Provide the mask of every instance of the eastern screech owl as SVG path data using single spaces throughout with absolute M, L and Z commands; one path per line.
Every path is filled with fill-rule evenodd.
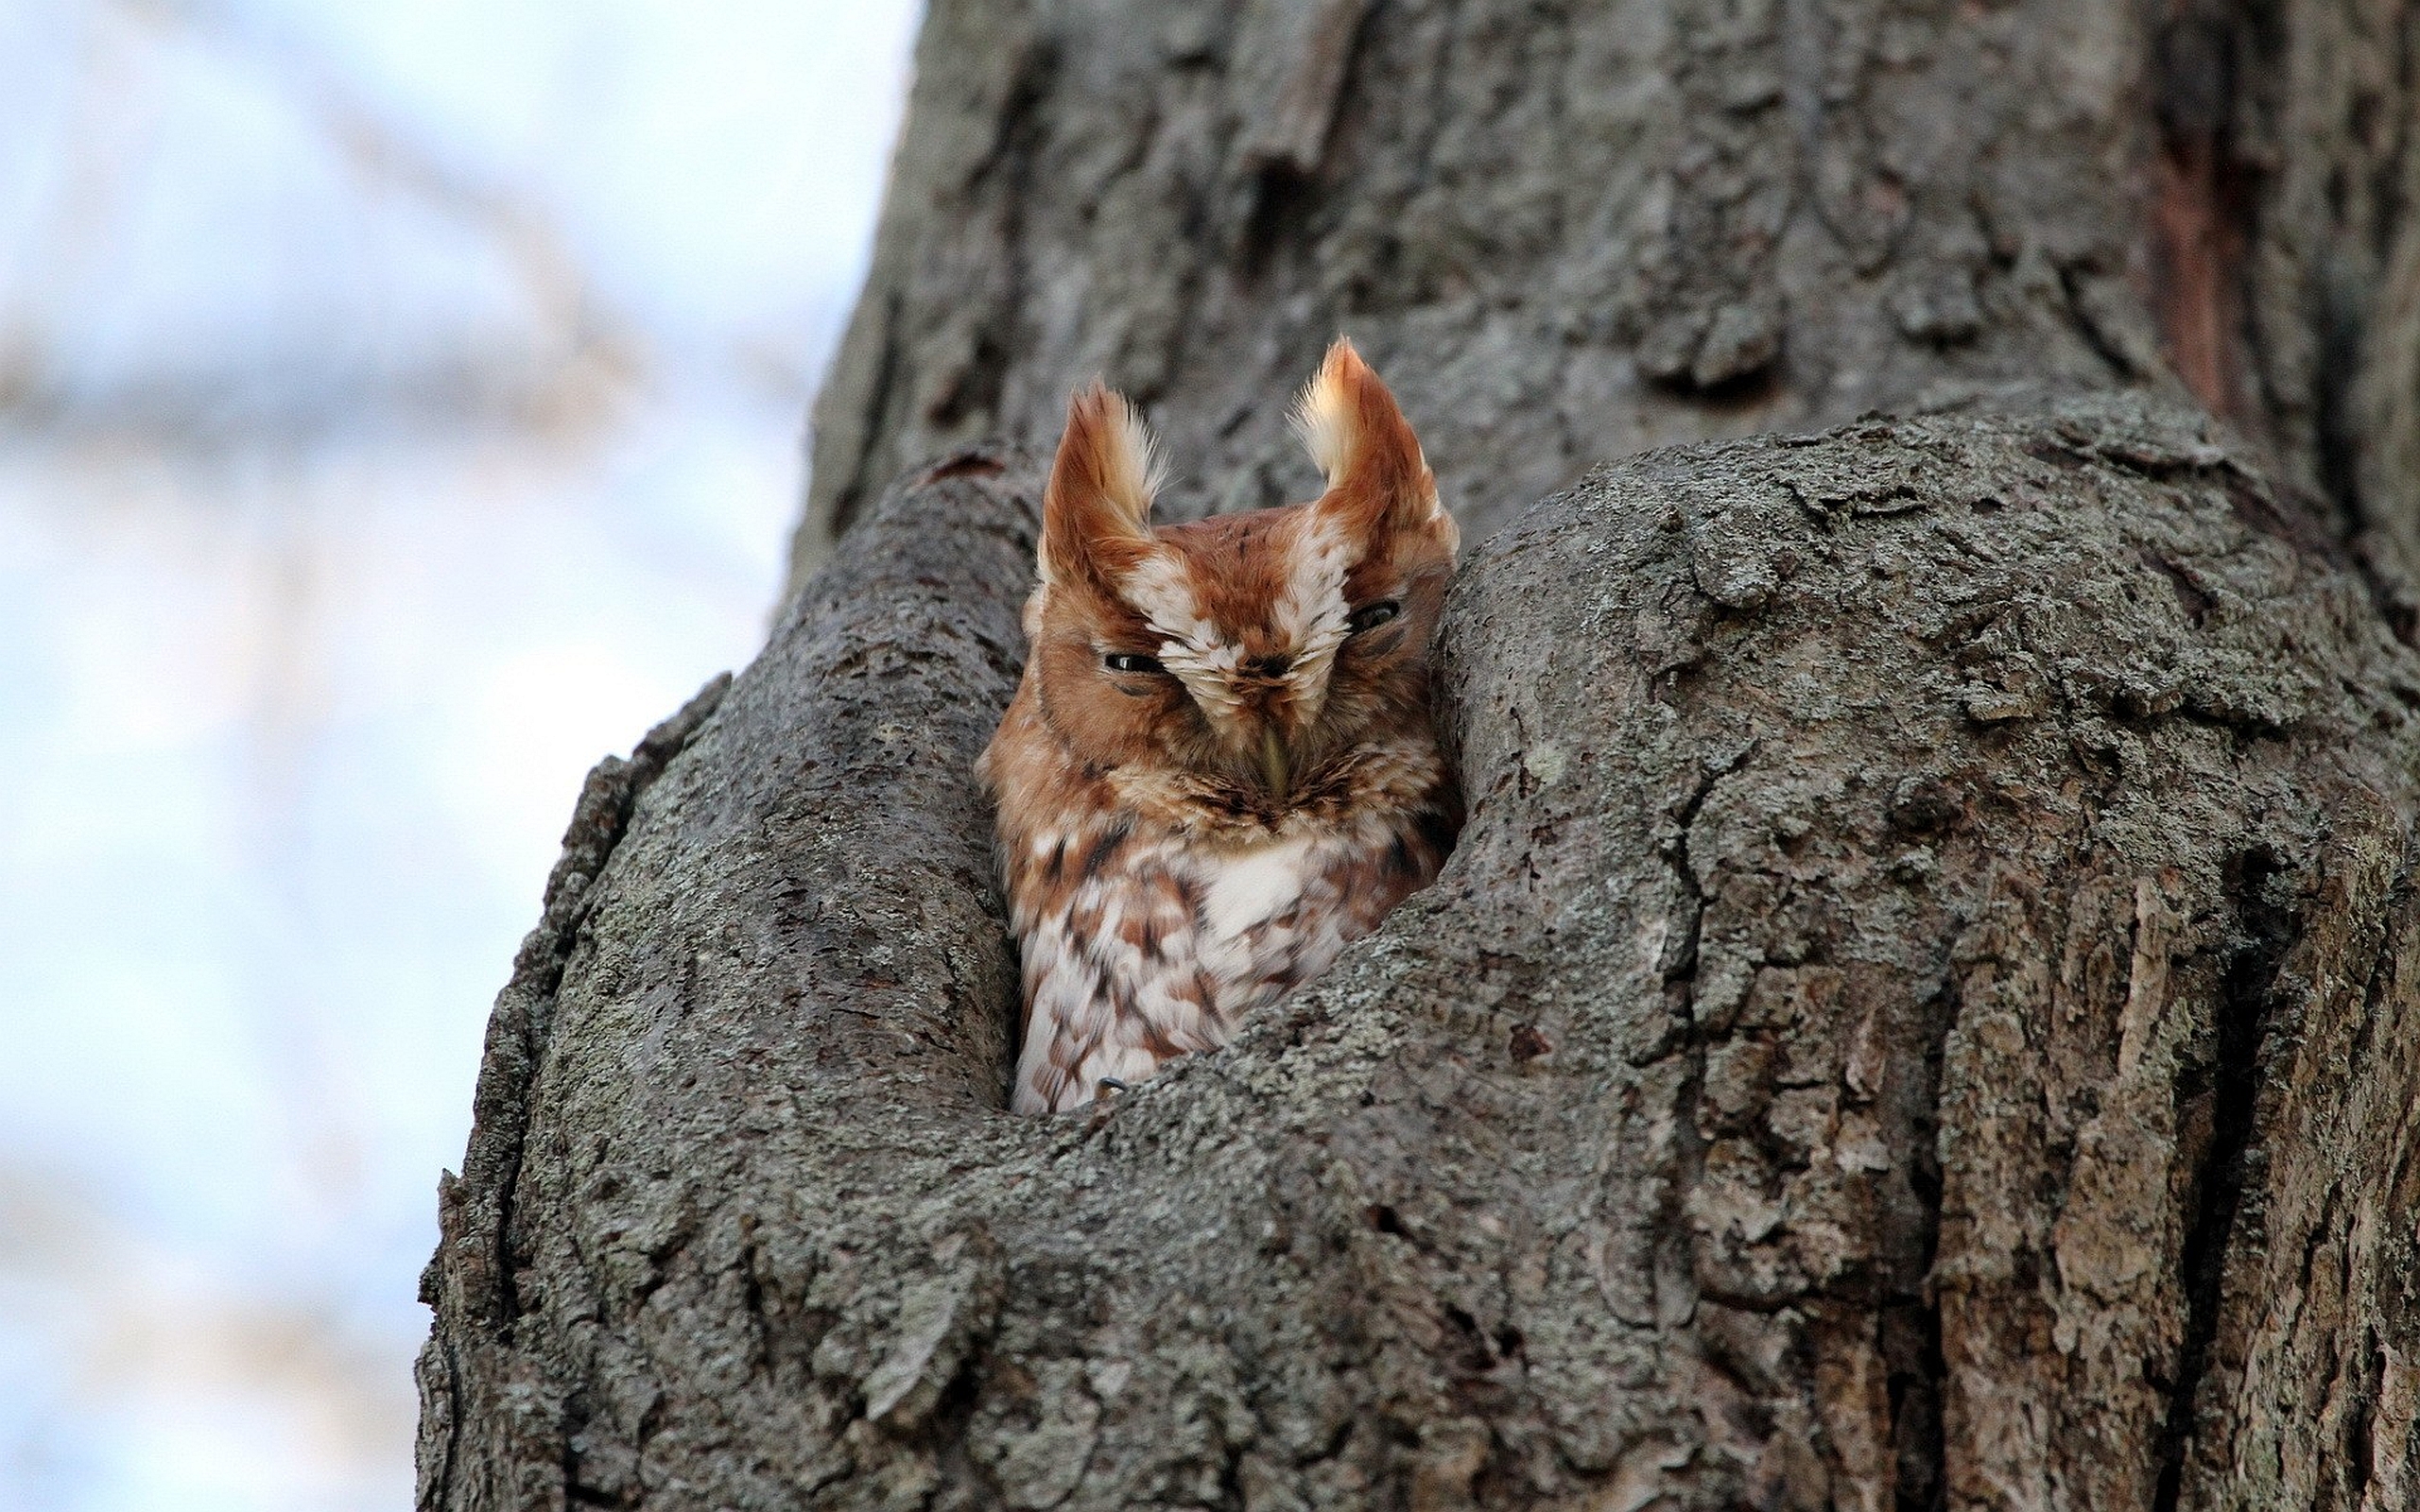
M 1066 1109 L 1150 1074 L 1167 1058 L 1224 1043 L 1246 1014 L 1317 973 L 1438 870 L 1460 825 L 1460 801 L 1431 729 L 1429 651 L 1459 541 L 1416 438 L 1378 377 L 1340 339 L 1300 401 L 1294 421 L 1328 485 L 1318 501 L 1152 528 L 1148 520 L 1157 482 L 1150 439 L 1124 399 L 1096 384 L 1075 396 L 1046 492 L 1037 586 L 1024 612 L 1030 650 L 1021 684 L 980 766 L 996 801 L 1005 885 L 1023 959 L 1025 1026 L 1013 1104 L 1023 1113 Z

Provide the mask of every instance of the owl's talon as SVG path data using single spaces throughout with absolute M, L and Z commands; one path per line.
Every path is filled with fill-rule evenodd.
M 1112 1076 L 1103 1076 L 1097 1082 L 1097 1091 L 1100 1093 L 1122 1093 L 1131 1090 L 1130 1084 L 1119 1078 Z

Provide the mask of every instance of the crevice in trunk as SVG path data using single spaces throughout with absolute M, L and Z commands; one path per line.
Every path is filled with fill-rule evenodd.
M 1894 1512 L 1939 1512 L 1946 1506 L 1947 1480 L 1943 1400 L 1947 1374 L 1939 1294 L 1932 1276 L 1941 1240 L 1943 1187 L 1938 1150 L 1941 1084 L 1948 1034 L 1958 1016 L 1954 990 L 1945 985 L 1930 1003 L 1919 1100 L 1925 1113 L 1908 1140 L 1913 1161 L 1909 1185 L 1923 1215 L 1922 1248 L 1911 1295 L 1895 1297 L 1881 1309 L 1881 1348 L 1888 1369 L 1894 1476 Z
M 2181 1086 L 2180 1096 L 2212 1098 L 2209 1146 L 2201 1159 L 2189 1209 L 2194 1215 L 2180 1263 L 2188 1305 L 2175 1379 L 2158 1448 L 2161 1469 L 2154 1501 L 2155 1512 L 2177 1512 L 2183 1477 L 2196 1425 L 2197 1400 L 2219 1329 L 2223 1273 L 2253 1160 L 2255 1111 L 2278 971 L 2300 932 L 2295 912 L 2266 896 L 2271 881 L 2284 877 L 2284 868 L 2274 852 L 2258 847 L 2236 856 L 2228 884 L 2239 934 L 2224 973 L 2204 1086 Z

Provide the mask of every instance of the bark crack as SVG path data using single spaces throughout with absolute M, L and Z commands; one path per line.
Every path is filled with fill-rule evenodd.
M 2207 1093 L 2213 1100 L 2210 1140 L 2195 1177 L 2190 1227 L 2180 1262 L 2188 1303 L 2175 1380 L 2158 1446 L 2161 1469 L 2153 1503 L 2155 1512 L 2177 1512 L 2186 1465 L 2197 1424 L 2197 1400 L 2217 1340 L 2225 1265 L 2245 1193 L 2255 1134 L 2255 1112 L 2276 983 L 2285 957 L 2301 932 L 2293 911 L 2267 897 L 2272 880 L 2283 877 L 2285 868 L 2273 850 L 2257 846 L 2236 858 L 2229 888 L 2240 935 L 2226 967 L 2217 1010 Z
M 1948 1371 L 1944 1348 L 1940 1291 L 1932 1276 L 1940 1251 L 1944 1190 L 1938 1147 L 1943 1073 L 1948 1039 L 1959 1013 L 1954 976 L 1946 976 L 1943 989 L 1934 996 L 1934 1015 L 1924 1042 L 1920 1121 L 1910 1130 L 1910 1190 L 1920 1209 L 1920 1246 L 1913 1295 L 1890 1300 L 1881 1310 L 1878 1327 L 1886 1366 L 1893 1463 L 1893 1499 L 1896 1512 L 1937 1512 L 1947 1504 L 1947 1465 L 1943 1400 Z

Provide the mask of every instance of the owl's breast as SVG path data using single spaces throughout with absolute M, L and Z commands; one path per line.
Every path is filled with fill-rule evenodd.
M 1333 858 L 1324 853 L 1335 849 L 1334 841 L 1292 837 L 1229 853 L 1216 853 L 1201 858 L 1198 874 L 1201 888 L 1201 926 L 1216 938 L 1237 938 L 1275 918 L 1298 912 L 1306 887 Z
M 1221 1007 L 1232 1019 L 1327 969 L 1346 943 L 1369 932 L 1404 893 L 1425 878 L 1389 876 L 1393 837 L 1375 829 L 1357 826 L 1230 850 L 1195 852 L 1184 857 L 1199 904 L 1195 921 L 1203 961 L 1223 987 Z
M 1247 1015 L 1328 968 L 1348 942 L 1369 933 L 1407 892 L 1433 878 L 1443 849 L 1427 839 L 1421 811 L 1310 827 L 1246 845 L 1204 845 L 1118 815 L 1036 835 L 1010 853 L 1009 885 L 1022 951 L 1028 1019 L 1016 1097 L 1020 1108 L 1039 1111 L 1089 1100 L 1102 1077 L 1132 1083 L 1172 1057 L 1222 1044 Z

